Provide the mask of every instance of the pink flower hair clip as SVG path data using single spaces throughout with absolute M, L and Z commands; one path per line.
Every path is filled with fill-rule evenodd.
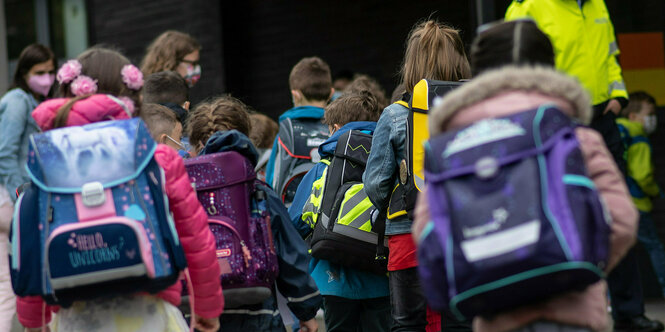
M 75 60 L 70 60 L 63 64 L 59 70 L 56 77 L 59 83 L 63 84 L 71 82 L 77 77 L 81 74 L 82 66 L 78 60 L 74 59 Z
M 135 66 L 131 64 L 123 66 L 121 71 L 122 79 L 125 84 L 129 89 L 136 90 L 140 90 L 144 83 L 143 79 L 143 75 L 141 71 Z
M 89 77 L 84 75 L 80 75 L 71 83 L 70 88 L 71 92 L 76 96 L 81 96 L 96 93 L 98 89 L 96 81 Z

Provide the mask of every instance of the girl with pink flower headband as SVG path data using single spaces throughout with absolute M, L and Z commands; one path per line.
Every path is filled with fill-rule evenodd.
M 64 97 L 82 97 L 98 93 L 109 94 L 117 97 L 132 114 L 140 108 L 140 92 L 143 85 L 143 75 L 137 67 L 131 64 L 129 60 L 121 54 L 113 50 L 102 48 L 93 48 L 84 52 L 75 59 L 67 61 L 57 72 L 56 79 L 60 85 L 59 96 Z
M 60 98 L 44 102 L 33 111 L 32 116 L 41 129 L 45 131 L 56 128 L 81 125 L 102 121 L 135 117 L 140 113 L 140 94 L 143 84 L 143 74 L 126 57 L 115 51 L 102 48 L 92 48 L 64 64 L 57 73 Z M 98 323 L 109 331 L 135 330 L 139 326 L 141 331 L 188 331 L 188 326 L 177 307 L 180 303 L 181 285 L 178 281 L 165 290 L 153 295 L 143 293 L 88 301 L 80 301 L 68 308 L 59 308 L 58 314 L 52 319 L 52 314 L 57 308 L 45 305 L 43 299 L 38 296 L 18 297 L 17 302 L 17 318 L 28 332 L 47 330 L 49 322 L 52 331 L 87 331 L 93 329 L 90 325 L 91 321 Z M 218 331 L 219 317 L 224 305 L 219 276 L 219 265 L 216 259 L 214 238 L 207 226 L 207 217 L 199 202 L 186 174 L 182 160 L 172 148 L 159 143 L 153 156 L 164 172 L 165 191 L 178 235 L 190 267 L 192 296 L 196 298 L 192 327 L 204 332 Z

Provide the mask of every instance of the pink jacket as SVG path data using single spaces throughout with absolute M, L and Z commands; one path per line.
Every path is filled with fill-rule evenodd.
M 545 103 L 554 103 L 569 115 L 587 124 L 591 117 L 590 100 L 579 84 L 570 78 L 549 69 L 505 67 L 482 75 L 446 96 L 441 103 L 442 107 L 432 111 L 429 121 L 430 134 L 434 136 L 444 131 L 468 125 L 483 118 L 500 117 L 535 108 Z M 638 213 L 631 199 L 623 178 L 599 134 L 590 128 L 577 128 L 576 133 L 589 175 L 594 182 L 609 209 L 612 218 L 608 272 L 618 263 L 635 241 Z M 541 303 L 520 308 L 486 319 L 478 316 L 474 320 L 474 331 L 489 331 L 496 332 L 513 330 L 538 320 L 546 320 L 601 330 L 608 325 L 606 284 L 603 280 L 581 292 L 570 292 Z M 416 206 L 413 236 L 417 240 L 425 224 L 430 220 L 427 202 L 421 195 Z
M 181 158 L 172 148 L 160 144 L 155 153 L 155 159 L 165 172 L 167 193 L 170 208 L 174 217 L 176 229 L 184 249 L 189 271 L 194 288 L 195 302 L 195 312 L 200 316 L 206 318 L 218 317 L 222 313 L 224 304 L 219 276 L 220 271 L 215 252 L 215 242 L 212 234 L 207 226 L 207 216 L 197 199 Z M 68 118 L 67 126 L 73 126 L 113 119 L 129 119 L 129 115 L 122 106 L 106 95 L 95 95 L 75 103 Z M 43 302 L 40 296 L 17 298 L 17 317 L 24 327 L 42 327 L 42 312 Z M 42 130 L 53 130 L 53 124 L 58 108 L 66 103 L 68 99 L 53 99 L 40 104 L 33 112 L 33 117 Z M 176 306 L 180 303 L 182 287 L 179 281 L 156 295 Z M 46 315 L 46 322 L 50 321 L 51 312 L 57 308 L 49 306 Z

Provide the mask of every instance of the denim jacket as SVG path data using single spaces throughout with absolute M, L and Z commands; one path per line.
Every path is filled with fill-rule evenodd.
M 371 202 L 378 208 L 387 209 L 391 194 L 398 182 L 397 174 L 400 161 L 405 158 L 404 154 L 406 134 L 406 125 L 409 109 L 399 104 L 390 104 L 383 112 L 377 124 L 376 129 L 373 135 L 372 148 L 363 177 L 364 188 Z M 406 216 L 401 216 L 386 223 L 386 235 L 396 235 L 410 233 L 412 221 Z
M 25 166 L 27 158 L 29 139 L 32 134 L 39 132 L 39 128 L 31 115 L 38 103 L 32 95 L 19 88 L 15 88 L 7 92 L 0 100 L 0 180 L 9 192 L 13 201 L 16 197 L 13 193 L 18 186 L 29 181 Z

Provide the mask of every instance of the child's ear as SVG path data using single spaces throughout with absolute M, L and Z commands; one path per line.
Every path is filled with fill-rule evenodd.
M 303 97 L 303 95 L 301 91 L 299 90 L 291 90 L 292 99 L 294 104 L 299 103 L 302 101 Z
M 167 140 L 166 134 L 162 134 L 158 137 L 157 142 L 157 143 L 162 144 L 166 144 Z
M 328 101 L 331 99 L 335 92 L 335 89 L 333 88 L 331 88 L 331 91 L 328 98 Z

